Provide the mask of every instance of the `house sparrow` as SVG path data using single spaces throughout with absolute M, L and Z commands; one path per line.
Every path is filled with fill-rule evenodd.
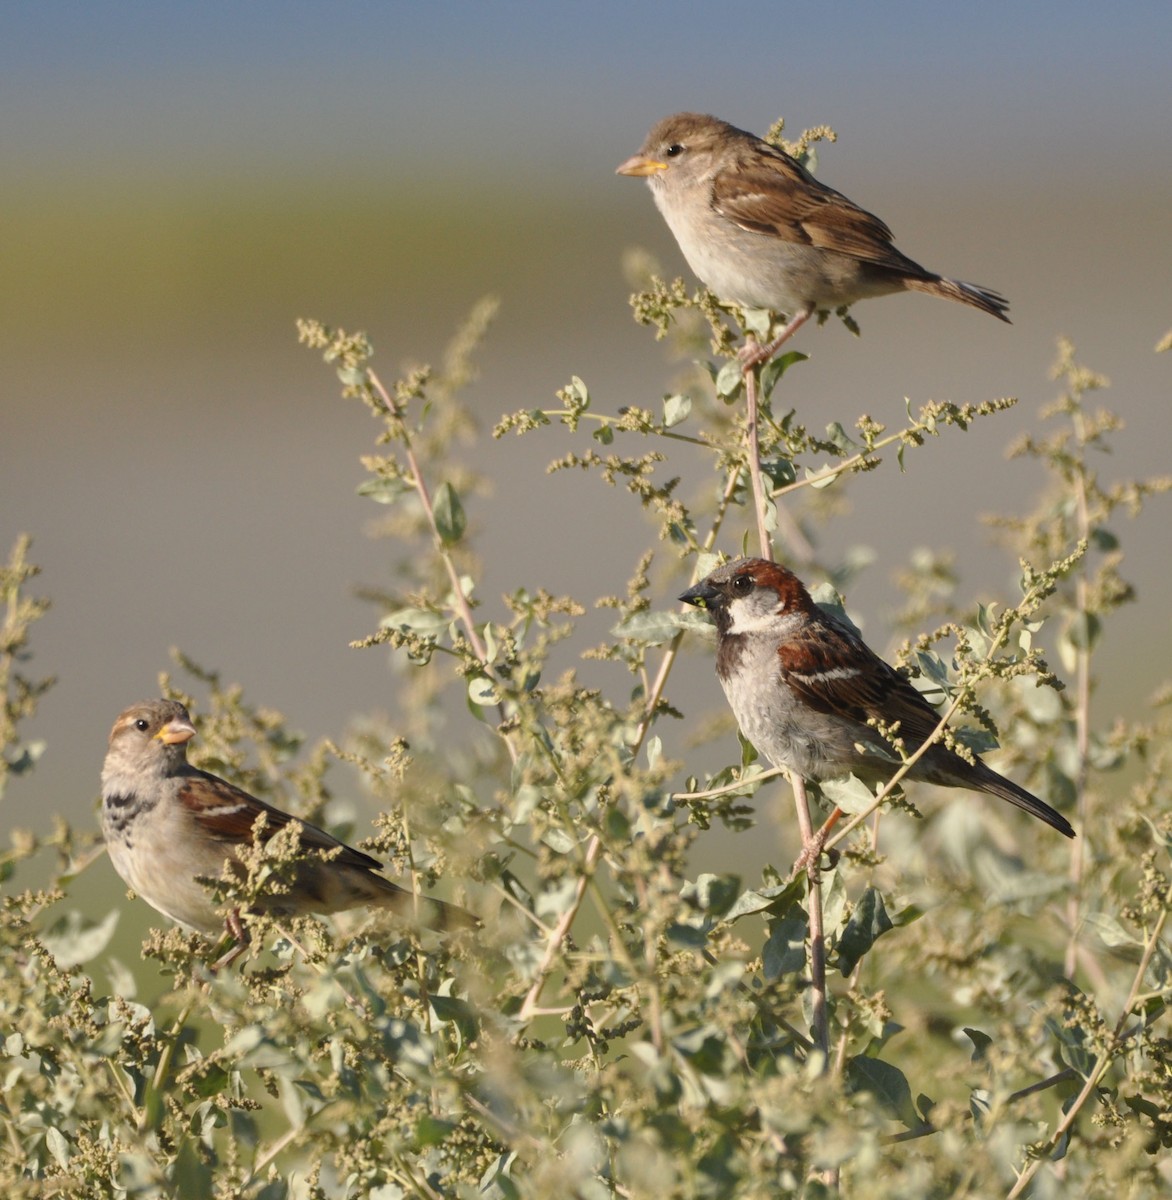
M 818 181 L 795 159 L 761 139 L 712 116 L 680 112 L 659 122 L 649 133 L 640 151 L 617 167 L 618 174 L 646 177 L 655 201 L 694 273 L 724 301 L 785 314 L 790 322 L 772 350 L 815 312 L 836 309 L 862 299 L 909 289 L 970 304 L 1006 322 L 1008 302 L 994 291 L 931 273 L 895 249 L 889 227 L 838 192 Z
M 197 733 L 186 708 L 176 701 L 161 699 L 130 706 L 115 721 L 102 771 L 102 827 L 112 864 L 127 884 L 157 910 L 182 925 L 213 936 L 224 926 L 213 897 L 197 877 L 219 879 L 226 861 L 238 860 L 238 849 L 289 825 L 295 818 L 214 775 L 189 765 L 185 745 Z M 296 863 L 290 891 L 259 901 L 255 908 L 276 915 L 330 913 L 362 905 L 386 907 L 415 920 L 435 929 L 472 928 L 479 922 L 460 908 L 413 894 L 375 873 L 381 863 L 307 822 L 300 822 L 300 844 L 308 853 Z M 231 914 L 226 927 L 243 942 L 238 914 Z M 322 859 L 313 851 L 338 853 Z M 254 828 L 263 814 L 263 830 Z
M 897 730 L 910 756 L 935 730 L 940 717 L 908 680 L 869 649 L 855 632 L 816 605 L 801 582 L 788 569 L 765 559 L 743 558 L 725 564 L 679 597 L 711 613 L 718 633 L 716 671 L 744 736 L 776 766 L 788 769 L 805 779 L 818 780 L 853 774 L 869 784 L 890 778 L 902 764 L 892 747 L 866 721 L 875 717 Z M 909 777 L 939 785 L 969 788 L 999 796 L 1072 838 L 1075 832 L 1063 815 L 978 760 L 970 764 L 940 742 L 933 743 L 909 771 Z

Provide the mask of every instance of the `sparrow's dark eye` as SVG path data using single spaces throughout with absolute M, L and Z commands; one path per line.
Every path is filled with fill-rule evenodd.
M 678 143 L 673 143 L 667 147 L 664 153 L 666 157 L 673 158 L 683 153 L 685 148 L 684 146 Z
M 731 589 L 736 596 L 745 596 L 753 589 L 753 582 L 751 577 L 747 575 L 736 575 L 731 582 Z
M 150 729 L 150 722 L 144 718 L 138 718 L 134 724 L 136 729 L 143 733 Z

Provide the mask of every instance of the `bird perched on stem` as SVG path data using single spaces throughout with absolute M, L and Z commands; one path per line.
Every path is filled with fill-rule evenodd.
M 841 308 L 863 299 L 908 290 L 960 301 L 1007 322 L 1007 300 L 992 290 L 932 273 L 897 250 L 887 224 L 812 176 L 795 158 L 753 134 L 709 115 L 684 112 L 665 118 L 652 128 L 639 152 L 619 165 L 616 173 L 646 178 L 656 203 L 693 272 L 723 301 L 786 315 L 789 321 L 778 337 L 743 360 L 747 367 L 769 358 L 813 313 Z
M 161 699 L 130 706 L 115 720 L 102 772 L 102 828 L 112 863 L 125 882 L 159 912 L 186 927 L 214 936 L 224 926 L 242 945 L 216 965 L 223 965 L 243 950 L 246 939 L 238 910 L 221 919 L 215 900 L 202 880 L 218 880 L 228 862 L 242 879 L 246 874 L 240 852 L 295 824 L 302 855 L 293 863 L 284 888 L 256 898 L 254 910 L 277 916 L 335 912 L 363 905 L 385 908 L 439 930 L 476 927 L 477 919 L 458 907 L 414 894 L 378 874 L 379 861 L 227 782 L 187 763 L 187 743 L 197 733 L 186 708 L 176 701 Z
M 903 762 L 869 720 L 876 719 L 897 732 L 909 757 L 930 738 L 940 721 L 939 715 L 902 674 L 883 661 L 847 626 L 816 605 L 801 582 L 785 567 L 764 559 L 742 558 L 725 564 L 679 596 L 681 600 L 710 612 L 718 632 L 716 671 L 743 735 L 776 766 L 815 781 L 853 774 L 868 784 L 888 780 Z M 1069 821 L 1054 809 L 976 758 L 970 763 L 938 740 L 912 765 L 907 777 L 939 785 L 966 788 L 999 796 L 1068 837 L 1075 836 Z

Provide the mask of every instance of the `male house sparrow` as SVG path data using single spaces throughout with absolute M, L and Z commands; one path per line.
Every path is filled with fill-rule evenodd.
M 869 649 L 855 632 L 817 606 L 794 573 L 765 559 L 743 558 L 725 564 L 679 597 L 712 613 L 718 635 L 716 671 L 743 734 L 775 765 L 814 781 L 852 774 L 869 783 L 887 780 L 901 765 L 892 747 L 866 721 L 877 717 L 890 727 L 896 723 L 908 755 L 914 753 L 936 728 L 940 717 L 908 680 Z M 907 774 L 912 778 L 940 785 L 969 788 L 999 796 L 1072 838 L 1075 832 L 1063 815 L 978 760 L 970 764 L 941 743 L 933 743 Z
M 932 273 L 896 250 L 889 227 L 837 191 L 818 181 L 795 159 L 756 136 L 711 116 L 685 112 L 665 118 L 651 129 L 640 151 L 617 167 L 617 174 L 646 177 L 655 201 L 694 273 L 723 301 L 785 314 L 790 322 L 769 353 L 815 312 L 836 309 L 859 300 L 910 289 L 970 304 L 1006 322 L 1007 301 L 994 291 Z
M 214 775 L 189 765 L 185 745 L 197 733 L 186 708 L 176 701 L 160 699 L 130 706 L 115 721 L 102 771 L 102 827 L 112 864 L 127 884 L 158 911 L 185 926 L 213 936 L 224 926 L 211 893 L 196 877 L 219 878 L 226 861 L 239 861 L 238 850 L 289 825 L 297 819 Z M 375 873 L 381 864 L 374 858 L 347 845 L 310 823 L 300 822 L 300 844 L 307 854 L 296 863 L 289 892 L 258 901 L 256 908 L 277 915 L 330 913 L 362 905 L 385 907 L 414 919 L 436 929 L 472 927 L 479 922 L 458 907 L 415 895 Z M 228 930 L 240 939 L 242 932 L 237 913 L 228 919 Z M 266 821 L 260 832 L 254 827 L 262 814 Z M 338 852 L 326 859 L 312 852 Z

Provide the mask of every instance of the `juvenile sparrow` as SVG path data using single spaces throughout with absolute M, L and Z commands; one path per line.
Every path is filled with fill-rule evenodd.
M 917 751 L 935 729 L 940 717 L 908 680 L 869 649 L 855 632 L 817 606 L 794 573 L 765 559 L 743 558 L 725 564 L 679 597 L 711 613 L 718 633 L 716 671 L 744 736 L 775 765 L 814 781 L 853 774 L 869 784 L 889 779 L 902 764 L 891 746 L 866 722 L 872 717 L 897 728 L 908 755 Z M 941 743 L 933 743 L 907 774 L 913 779 L 994 794 L 1040 819 L 1069 838 L 1075 830 L 1060 813 L 978 760 L 970 764 Z
M 655 201 L 694 273 L 723 301 L 787 315 L 786 338 L 816 311 L 833 310 L 859 300 L 910 289 L 970 304 L 1006 322 L 1008 302 L 994 291 L 932 273 L 899 252 L 885 223 L 816 179 L 792 157 L 756 136 L 711 116 L 684 112 L 665 118 L 651 129 L 640 151 L 617 167 L 617 174 L 646 177 Z
M 115 721 L 102 771 L 102 827 L 112 864 L 127 884 L 157 910 L 182 925 L 213 936 L 224 927 L 213 897 L 197 877 L 218 879 L 226 861 L 238 862 L 240 849 L 289 825 L 295 818 L 214 775 L 189 765 L 185 745 L 197 733 L 186 708 L 178 702 L 161 699 L 130 706 Z M 477 920 L 456 906 L 417 896 L 375 873 L 382 864 L 307 822 L 300 822 L 300 846 L 308 853 L 296 863 L 290 891 L 259 901 L 256 908 L 275 915 L 330 913 L 362 905 L 386 907 L 435 929 L 475 927 Z M 229 931 L 242 941 L 238 913 L 227 921 Z M 256 830 L 257 818 L 265 817 L 264 829 Z M 324 859 L 314 851 L 338 853 Z

